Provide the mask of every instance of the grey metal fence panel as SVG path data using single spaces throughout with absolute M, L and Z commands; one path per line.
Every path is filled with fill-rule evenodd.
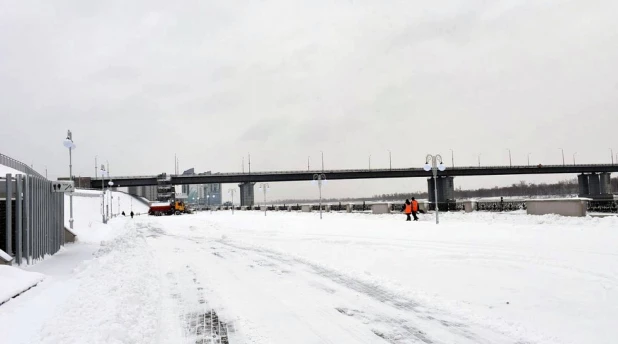
M 8 210 L 8 218 L 0 226 L 7 225 L 6 235 L 1 239 L 8 239 L 8 244 L 3 244 L 1 248 L 14 257 L 15 264 L 31 264 L 34 260 L 38 260 L 59 251 L 64 244 L 64 194 L 51 191 L 51 182 L 38 176 L 18 174 L 14 176 L 9 175 L 7 180 L 0 179 L 0 183 L 7 186 L 7 200 L 2 210 L 3 214 Z
M 11 203 L 12 195 L 12 175 L 7 173 L 6 178 L 6 221 L 6 245 L 5 250 L 7 254 L 12 255 L 12 227 L 13 229 L 12 222 L 12 201 Z
M 16 175 L 15 206 L 16 207 L 15 220 L 15 246 L 16 262 L 19 266 L 22 262 L 22 253 L 23 249 L 22 240 L 23 235 L 22 231 L 23 213 L 22 214 L 23 207 L 22 190 L 23 192 L 22 179 L 22 174 Z
M 23 233 L 24 231 L 23 242 L 23 249 L 24 255 L 27 261 L 27 264 L 31 264 L 30 236 L 30 190 L 30 178 L 27 174 L 24 178 L 24 226 Z

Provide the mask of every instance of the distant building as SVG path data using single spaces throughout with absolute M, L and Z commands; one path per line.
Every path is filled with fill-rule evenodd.
M 222 205 L 222 190 L 220 182 L 215 184 L 200 184 L 182 185 L 182 193 L 188 194 L 188 201 L 189 203 L 205 205 Z M 196 175 L 194 167 L 183 172 L 182 175 Z M 208 175 L 212 174 L 210 171 L 197 174 L 198 175 Z
M 136 196 L 145 198 L 150 201 L 156 201 L 157 199 L 157 187 L 156 185 L 152 185 L 150 186 L 132 186 L 128 187 L 128 193 Z

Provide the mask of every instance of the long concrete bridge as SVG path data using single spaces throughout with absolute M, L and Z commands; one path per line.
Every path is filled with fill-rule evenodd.
M 220 183 L 239 183 L 241 190 L 241 200 L 253 199 L 253 185 L 258 182 L 312 181 L 315 174 L 323 173 L 327 180 L 342 180 L 388 178 L 405 178 L 424 177 L 428 178 L 429 199 L 433 199 L 434 180 L 431 173 L 419 168 L 408 168 L 406 169 L 378 169 L 342 170 L 286 171 L 256 172 L 242 173 L 220 173 L 193 175 L 125 176 L 112 177 L 115 187 L 161 185 L 161 179 L 165 179 L 167 185 L 205 184 Z M 596 198 L 610 198 L 612 193 L 610 181 L 610 173 L 618 171 L 618 164 L 582 164 L 578 165 L 551 165 L 517 166 L 450 167 L 447 166 L 446 170 L 438 173 L 438 201 L 452 199 L 454 189 L 453 178 L 458 176 L 526 175 L 539 174 L 578 174 L 580 196 L 584 196 Z M 91 188 L 99 188 L 108 184 L 100 178 L 91 178 L 90 182 Z

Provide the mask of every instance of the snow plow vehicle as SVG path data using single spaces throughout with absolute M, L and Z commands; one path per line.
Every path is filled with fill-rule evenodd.
M 180 215 L 184 213 L 191 213 L 190 209 L 181 201 L 175 201 L 173 202 L 159 202 L 151 203 L 148 214 L 156 216 L 169 215 Z

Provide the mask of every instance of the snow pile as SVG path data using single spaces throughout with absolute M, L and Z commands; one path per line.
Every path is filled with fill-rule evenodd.
M 158 323 L 160 293 L 156 266 L 152 263 L 153 257 L 146 244 L 145 238 L 127 219 L 123 235 L 105 243 L 95 254 L 95 259 L 82 264 L 75 272 L 75 277 L 80 283 L 78 290 L 61 307 L 58 314 L 48 321 L 33 342 L 40 343 L 150 343 L 155 342 L 160 327 Z
M 103 224 L 101 212 L 101 205 L 102 199 L 100 191 L 92 190 L 77 189 L 73 197 L 74 225 L 73 231 L 77 236 L 77 241 L 82 242 L 97 243 L 101 241 L 108 240 L 123 231 L 123 226 L 110 226 Z M 137 214 L 142 214 L 147 213 L 148 209 L 146 205 L 127 194 L 120 192 L 112 192 L 113 200 L 111 203 L 110 213 L 117 217 L 109 219 L 108 223 L 118 221 L 120 214 L 124 211 L 127 217 L 129 216 L 131 209 Z M 70 210 L 69 206 L 70 198 L 68 194 L 65 194 L 65 226 L 69 229 Z M 110 205 L 109 200 L 109 192 L 107 192 L 105 206 Z
M 44 275 L 36 272 L 28 272 L 15 267 L 0 265 L 0 304 L 25 291 L 32 287 L 44 279 Z

